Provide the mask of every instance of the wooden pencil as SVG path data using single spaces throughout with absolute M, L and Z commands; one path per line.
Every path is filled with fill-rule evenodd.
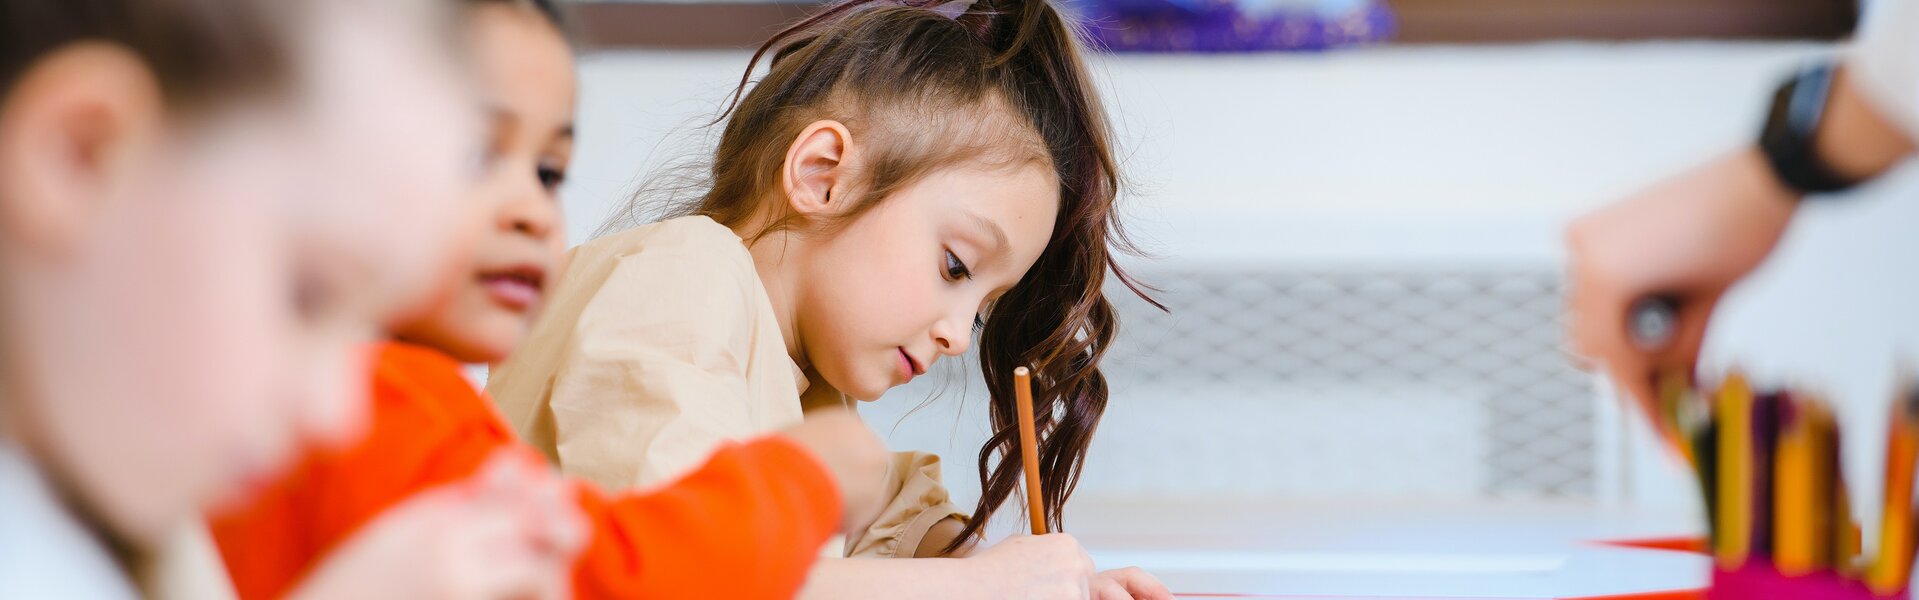
M 1048 533 L 1044 510 L 1042 485 L 1039 473 L 1039 463 L 1029 369 L 1025 367 L 1018 367 L 1014 370 L 1016 403 L 1021 452 L 1025 477 L 1031 531 L 1035 536 Z
M 1852 514 L 1849 494 L 1842 484 L 1833 489 L 1833 547 L 1831 560 L 1835 571 L 1845 578 L 1857 580 L 1861 570 L 1860 559 L 1862 539 L 1861 531 Z M 1831 441 L 1831 448 L 1835 450 L 1834 456 L 1837 456 L 1838 440 L 1836 436 Z M 1835 463 L 1830 466 L 1835 474 L 1840 472 L 1840 466 Z
M 1823 505 L 1822 459 L 1819 455 L 1820 445 L 1812 406 L 1804 398 L 1787 395 L 1782 397 L 1780 435 L 1776 448 L 1773 488 L 1773 551 L 1776 565 L 1782 574 L 1792 576 L 1807 574 L 1822 566 L 1821 550 L 1825 547 L 1820 521 L 1829 509 Z
M 1716 492 L 1715 554 L 1722 568 L 1737 568 L 1743 565 L 1750 552 L 1753 506 L 1752 469 L 1753 447 L 1752 440 L 1752 394 L 1742 376 L 1735 374 L 1728 377 L 1718 393 L 1716 410 L 1719 420 L 1716 454 L 1718 465 L 1715 484 Z
M 1669 370 L 1659 374 L 1657 380 L 1657 403 L 1656 428 L 1668 444 L 1677 450 L 1690 466 L 1698 468 L 1698 459 L 1695 450 L 1691 445 L 1691 435 L 1696 425 L 1689 420 L 1690 381 L 1683 370 Z
M 1882 594 L 1898 592 L 1904 588 L 1913 565 L 1913 491 L 1915 466 L 1919 466 L 1919 425 L 1914 424 L 1914 417 L 1904 401 L 1894 406 L 1891 420 L 1883 506 L 1881 518 L 1880 542 L 1875 559 L 1867 573 L 1866 582 L 1873 591 Z

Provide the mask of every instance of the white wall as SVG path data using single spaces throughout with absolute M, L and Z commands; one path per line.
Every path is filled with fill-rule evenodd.
M 1121 134 L 1121 148 L 1136 186 L 1127 201 L 1137 227 L 1159 240 L 1162 252 L 1175 260 L 1258 257 L 1309 260 L 1555 260 L 1558 226 L 1565 218 L 1745 139 L 1756 129 L 1765 93 L 1778 75 L 1821 49 L 1811 45 L 1665 43 L 1661 44 L 1390 48 L 1345 53 L 1230 56 L 1106 56 L 1094 61 Z M 648 166 L 678 157 L 698 155 L 700 125 L 715 112 L 745 65 L 745 52 L 632 52 L 594 53 L 583 60 L 582 134 L 567 198 L 574 241 L 582 241 Z

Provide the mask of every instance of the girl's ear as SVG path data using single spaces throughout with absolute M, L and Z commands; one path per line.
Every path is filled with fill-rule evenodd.
M 0 104 L 0 235 L 7 237 L 8 252 L 36 253 L 56 258 L 83 235 L 96 212 L 126 183 L 138 145 L 151 144 L 161 125 L 163 100 L 156 78 L 139 57 L 121 46 L 87 41 L 59 49 L 30 65 Z
M 804 128 L 789 148 L 782 169 L 782 187 L 789 207 L 795 214 L 805 217 L 832 213 L 842 209 L 844 197 L 836 193 L 843 189 L 847 179 L 846 158 L 853 150 L 851 135 L 846 126 L 834 120 L 820 120 Z

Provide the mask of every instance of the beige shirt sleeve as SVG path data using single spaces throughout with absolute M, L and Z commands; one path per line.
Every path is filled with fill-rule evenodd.
M 610 258 L 615 263 L 572 320 L 543 324 L 570 329 L 555 347 L 534 347 L 521 350 L 550 354 L 550 373 L 544 405 L 535 410 L 534 427 L 552 429 L 528 438 L 551 440 L 551 454 L 564 473 L 616 489 L 652 484 L 674 478 L 700 463 L 721 441 L 745 438 L 800 421 L 797 399 L 786 400 L 787 408 L 759 401 L 745 374 L 755 342 L 750 320 L 755 287 L 735 268 L 715 268 L 713 257 L 690 247 L 668 246 Z
M 661 481 L 695 464 L 722 440 L 751 435 L 742 402 L 727 400 L 747 397 L 742 360 L 731 343 L 735 321 L 697 319 L 712 310 L 739 315 L 746 307 L 725 281 L 713 281 L 713 272 L 693 272 L 670 260 L 623 261 L 580 316 L 574 338 L 577 342 L 556 374 L 549 406 L 559 432 L 556 450 L 565 471 L 613 488 Z M 689 284 L 676 290 L 662 284 L 683 281 Z
M 968 515 L 951 502 L 948 492 L 942 483 L 938 456 L 921 452 L 895 452 L 889 468 L 889 488 L 893 493 L 892 498 L 875 521 L 866 527 L 859 538 L 848 540 L 845 556 L 857 558 L 912 558 L 929 529 L 946 518 L 965 519 Z

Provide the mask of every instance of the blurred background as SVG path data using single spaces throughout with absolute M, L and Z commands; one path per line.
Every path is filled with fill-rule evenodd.
M 1791 70 L 1841 45 L 1862 7 L 1850 0 L 1082 0 L 1070 3 L 1105 49 L 1093 58 L 1131 183 L 1122 200 L 1131 227 L 1153 256 L 1125 261 L 1172 311 L 1161 314 L 1117 289 L 1124 327 L 1105 367 L 1114 393 L 1065 523 L 1106 566 L 1140 563 L 1184 593 L 1557 597 L 1670 589 L 1702 582 L 1704 559 L 1678 553 L 1599 548 L 1586 541 L 1696 534 L 1701 530 L 1691 481 L 1596 378 L 1576 369 L 1562 342 L 1560 232 L 1571 218 L 1754 138 L 1771 90 Z M 1736 364 L 1762 379 L 1825 390 L 1841 401 L 1883 401 L 1898 374 L 1895 358 L 1919 348 L 1917 203 L 1882 200 L 1919 193 L 1919 175 L 1908 171 L 1838 202 L 1815 202 L 1770 263 L 1726 303 L 1708 340 L 1708 370 Z M 760 2 L 580 3 L 574 13 L 585 45 L 580 140 L 565 196 L 573 243 L 583 242 L 658 169 L 701 157 L 715 133 L 703 129 L 741 76 L 752 46 L 816 5 Z M 977 499 L 976 455 L 986 434 L 983 389 L 971 361 L 944 361 L 933 376 L 894 391 L 862 412 L 894 447 L 942 454 L 947 482 L 962 507 Z M 1024 524 L 1014 507 L 992 530 L 1007 535 Z

